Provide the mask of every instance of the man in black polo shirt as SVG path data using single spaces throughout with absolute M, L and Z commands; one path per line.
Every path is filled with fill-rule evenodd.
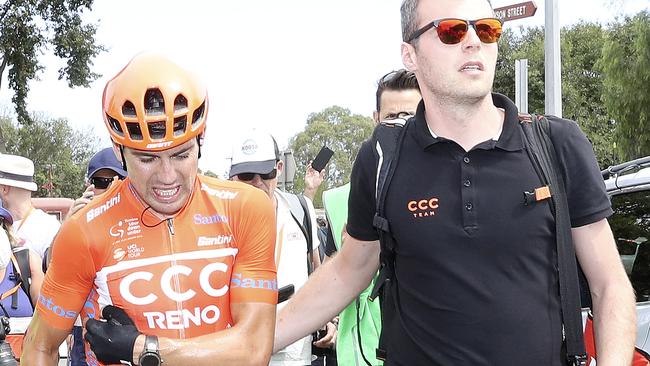
M 402 150 L 386 199 L 386 215 L 396 242 L 395 278 L 401 310 L 391 323 L 385 324 L 387 365 L 564 365 L 554 221 L 546 202 L 524 206 L 523 192 L 542 186 L 526 154 L 515 105 L 506 97 L 491 93 L 501 26 L 487 0 L 406 0 L 402 5 L 402 58 L 406 68 L 416 73 L 423 97 L 415 118 L 408 123 Z M 629 365 L 635 337 L 634 294 L 621 264 L 607 219 L 612 212 L 590 143 L 573 121 L 549 117 L 551 132 L 567 191 L 575 251 L 591 287 L 597 337 L 598 365 Z M 366 286 L 378 266 L 379 242 L 373 225 L 377 158 L 372 143 L 362 145 L 352 172 L 347 235 L 342 252 L 316 273 L 278 316 L 275 346 L 281 346 L 320 325 Z M 330 308 L 317 307 L 322 298 L 327 298 Z

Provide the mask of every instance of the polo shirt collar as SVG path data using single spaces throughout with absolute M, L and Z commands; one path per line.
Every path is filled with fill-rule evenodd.
M 518 110 L 514 103 L 504 95 L 496 93 L 492 93 L 494 106 L 505 110 L 505 121 L 500 135 L 493 147 L 508 151 L 517 151 L 524 148 L 524 142 L 518 126 Z M 420 101 L 416 111 L 416 115 L 411 121 L 414 125 L 413 135 L 420 148 L 425 149 L 439 142 L 450 141 L 443 137 L 434 137 L 428 127 L 425 117 L 425 109 L 424 102 Z M 480 146 L 485 144 L 478 144 Z

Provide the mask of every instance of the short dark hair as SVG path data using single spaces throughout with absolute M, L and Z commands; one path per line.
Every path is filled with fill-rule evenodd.
M 414 89 L 420 91 L 416 76 L 413 72 L 403 69 L 398 69 L 390 72 L 381 77 L 378 81 L 376 95 L 376 111 L 380 112 L 380 106 L 381 96 L 385 90 L 401 91 Z

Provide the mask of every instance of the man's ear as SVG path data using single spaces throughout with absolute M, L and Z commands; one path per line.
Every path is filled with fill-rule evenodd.
M 379 119 L 379 112 L 377 111 L 373 111 L 373 119 L 375 123 L 375 124 L 379 124 L 380 120 Z
M 279 177 L 282 173 L 284 168 L 284 164 L 282 160 L 281 160 L 279 161 L 278 161 L 276 166 L 277 172 L 276 178 L 277 177 Z
M 413 72 L 417 69 L 417 65 L 416 50 L 414 46 L 408 43 L 403 42 L 401 46 L 401 51 L 402 61 L 406 69 Z

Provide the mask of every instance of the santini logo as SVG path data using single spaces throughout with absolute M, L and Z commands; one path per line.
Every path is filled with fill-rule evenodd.
M 213 237 L 199 236 L 198 239 L 197 244 L 199 247 L 204 246 L 213 246 L 229 244 L 232 242 L 232 235 L 220 235 Z
M 257 289 L 270 290 L 277 291 L 277 281 L 275 280 L 256 279 L 248 278 L 243 278 L 241 273 L 233 273 L 231 280 L 231 288 L 250 288 Z
M 221 199 L 228 199 L 226 200 L 234 199 L 238 194 L 238 192 L 234 192 L 230 191 L 213 189 L 202 183 L 201 190 L 206 192 L 210 195 Z
M 86 213 L 87 222 L 91 221 L 95 218 L 99 216 L 120 202 L 121 197 L 121 193 L 118 193 L 117 196 L 112 197 L 99 207 L 94 208 L 90 210 Z
M 439 199 L 434 197 L 429 199 L 413 200 L 408 202 L 407 207 L 408 211 L 412 213 L 414 218 L 429 217 L 435 215 L 435 211 L 439 206 Z
M 195 214 L 193 218 L 195 224 L 200 225 L 212 224 L 221 223 L 228 223 L 228 217 L 223 215 L 219 215 L 217 214 L 210 216 L 204 216 L 200 214 Z

